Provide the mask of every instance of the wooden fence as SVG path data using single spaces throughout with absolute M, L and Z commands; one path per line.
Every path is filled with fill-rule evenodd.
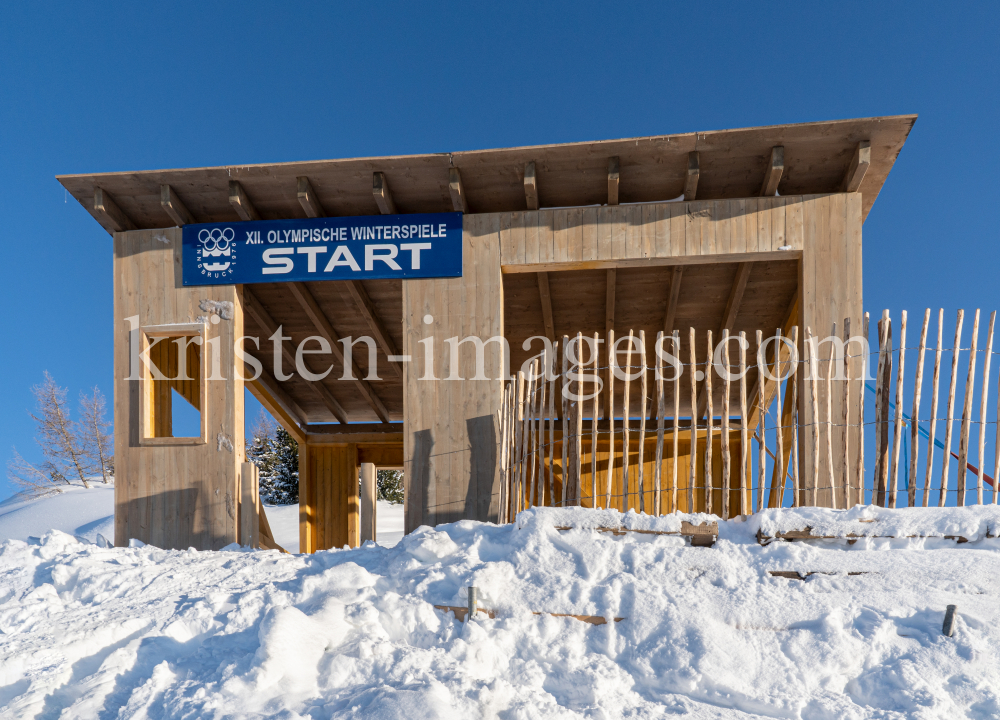
M 849 319 L 823 339 L 797 327 L 730 336 L 725 330 L 715 345 L 712 332 L 661 333 L 648 345 L 643 331 L 622 337 L 566 337 L 532 360 L 507 384 L 497 418 L 500 431 L 500 520 L 508 523 L 519 510 L 534 506 L 582 506 L 634 510 L 655 515 L 677 511 L 714 513 L 726 518 L 774 507 L 812 505 L 841 508 L 870 503 L 886 507 L 965 505 L 974 491 L 974 503 L 998 502 L 993 480 L 1000 471 L 1000 426 L 988 416 L 995 312 L 990 315 L 984 350 L 978 337 L 980 312 L 975 311 L 969 347 L 962 347 L 964 311 L 958 311 L 952 348 L 943 348 L 944 311 L 937 312 L 937 346 L 927 346 L 932 311 L 925 311 L 918 346 L 906 347 L 907 314 L 901 313 L 896 345 L 888 310 L 876 325 L 877 349 L 870 349 L 867 313 L 858 336 L 852 336 Z M 941 392 L 942 359 L 947 354 L 952 362 L 945 396 Z M 984 472 L 988 434 L 992 440 L 993 477 Z M 955 416 L 958 386 L 964 386 L 960 419 Z M 931 397 L 928 416 L 921 418 L 922 399 Z M 967 354 L 964 382 L 959 376 L 961 354 Z M 972 440 L 977 441 L 977 465 L 971 464 Z M 929 382 L 924 369 L 929 359 L 934 366 Z M 952 451 L 957 421 L 958 452 Z

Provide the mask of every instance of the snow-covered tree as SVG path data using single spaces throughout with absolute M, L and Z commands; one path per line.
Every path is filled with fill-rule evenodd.
M 400 504 L 404 501 L 403 482 L 403 472 L 399 470 L 386 469 L 377 471 L 377 499 L 384 500 L 396 504 Z
M 298 502 L 298 444 L 284 428 L 278 425 L 262 410 L 251 430 L 251 436 L 246 444 L 248 460 L 257 465 L 259 472 L 259 491 L 262 499 L 273 504 L 293 504 Z

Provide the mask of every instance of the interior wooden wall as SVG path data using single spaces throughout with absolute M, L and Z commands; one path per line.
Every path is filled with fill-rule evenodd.
M 304 544 L 300 535 L 300 551 L 305 552 L 359 545 L 360 532 L 359 523 L 358 446 L 353 443 L 341 446 L 317 446 L 307 445 L 305 453 L 300 453 L 300 508 L 304 504 L 307 509 L 307 524 L 303 529 L 308 536 Z M 303 467 L 307 474 L 304 493 L 301 477 Z
M 183 287 L 181 283 L 181 232 L 179 228 L 114 233 L 115 400 L 114 405 L 116 482 L 115 487 L 115 545 L 124 545 L 133 538 L 164 548 L 217 549 L 237 540 L 237 504 L 240 466 L 244 459 L 244 398 L 242 381 L 231 372 L 235 362 L 234 339 L 244 334 L 240 287 L 236 286 Z M 227 301 L 234 304 L 233 318 L 208 327 L 208 339 L 217 338 L 225 380 L 210 380 L 202 406 L 210 433 L 208 443 L 194 439 L 161 446 L 140 446 L 140 381 L 127 380 L 131 372 L 129 317 L 138 317 L 137 327 L 177 323 L 191 323 L 210 314 L 198 307 L 202 300 Z
M 485 374 L 488 380 L 448 380 L 450 350 L 444 339 L 477 336 L 485 340 L 494 336 L 503 337 L 503 291 L 497 235 L 499 228 L 497 215 L 465 215 L 463 237 L 463 276 L 459 278 L 416 279 L 403 282 L 403 352 L 413 359 L 404 365 L 405 410 L 404 437 L 407 533 L 423 524 L 433 525 L 462 519 L 493 520 L 497 518 L 499 491 L 498 453 L 499 441 L 495 417 L 503 393 L 503 354 L 494 342 L 485 350 Z M 470 342 L 460 346 L 460 377 L 471 378 L 475 373 L 475 351 Z M 424 361 L 425 345 L 419 341 L 434 337 L 433 359 L 435 380 L 420 380 L 428 370 Z M 433 317 L 431 324 L 424 324 L 425 314 Z

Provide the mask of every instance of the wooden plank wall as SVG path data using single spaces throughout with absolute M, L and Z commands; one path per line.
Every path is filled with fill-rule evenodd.
M 162 548 L 216 549 L 237 540 L 238 478 L 244 455 L 244 397 L 242 380 L 234 376 L 234 339 L 244 334 L 240 287 L 228 286 L 184 288 L 180 281 L 180 228 L 115 233 L 114 240 L 114 363 L 115 367 L 114 402 L 116 484 L 115 489 L 115 545 L 125 545 L 131 537 Z M 233 318 L 208 327 L 208 339 L 217 338 L 225 380 L 210 380 L 203 406 L 210 432 L 209 442 L 153 447 L 139 445 L 139 405 L 140 381 L 130 381 L 130 317 L 138 316 L 138 326 L 196 322 L 197 317 L 209 315 L 198 306 L 202 300 L 228 301 L 234 304 Z
M 304 500 L 310 520 L 304 530 L 309 536 L 306 543 L 301 543 L 302 537 L 300 532 L 300 551 L 307 552 L 346 546 L 357 547 L 360 542 L 358 460 L 358 448 L 356 444 L 336 445 L 307 445 L 304 459 L 300 454 L 300 469 L 305 466 L 308 480 L 304 494 L 300 483 L 300 511 Z
M 499 246 L 496 240 L 499 226 L 497 215 L 466 215 L 464 219 L 463 278 L 409 280 L 403 283 L 403 353 L 413 358 L 404 365 L 405 410 L 404 447 L 406 494 L 406 532 L 424 524 L 432 525 L 461 519 L 496 520 L 498 509 L 499 475 L 497 456 L 499 441 L 495 417 L 503 393 L 503 355 L 497 343 L 488 344 L 485 353 L 485 374 L 488 380 L 445 380 L 450 375 L 448 338 L 474 336 L 484 339 L 503 335 L 503 296 Z M 473 378 L 475 350 L 470 342 L 460 346 L 460 377 Z M 433 373 L 428 373 L 425 354 L 427 338 L 433 338 Z M 428 314 L 434 319 L 428 325 L 423 320 Z M 420 379 L 426 375 L 439 379 Z

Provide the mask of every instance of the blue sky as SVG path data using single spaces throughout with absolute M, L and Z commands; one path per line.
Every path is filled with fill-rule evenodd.
M 944 307 L 952 321 L 957 307 L 993 309 L 996 303 L 995 169 L 1000 152 L 995 125 L 998 110 L 997 5 L 937 3 L 534 3 L 425 5 L 414 3 L 173 3 L 36 3 L 6 4 L 0 28 L 0 235 L 4 348 L 0 356 L 0 464 L 5 465 L 13 445 L 34 459 L 30 388 L 47 369 L 73 396 L 96 384 L 112 398 L 111 239 L 55 181 L 55 174 L 430 152 L 597 139 L 902 113 L 921 115 L 864 228 L 865 306 L 871 311 Z M 12 491 L 0 477 L 0 499 Z

